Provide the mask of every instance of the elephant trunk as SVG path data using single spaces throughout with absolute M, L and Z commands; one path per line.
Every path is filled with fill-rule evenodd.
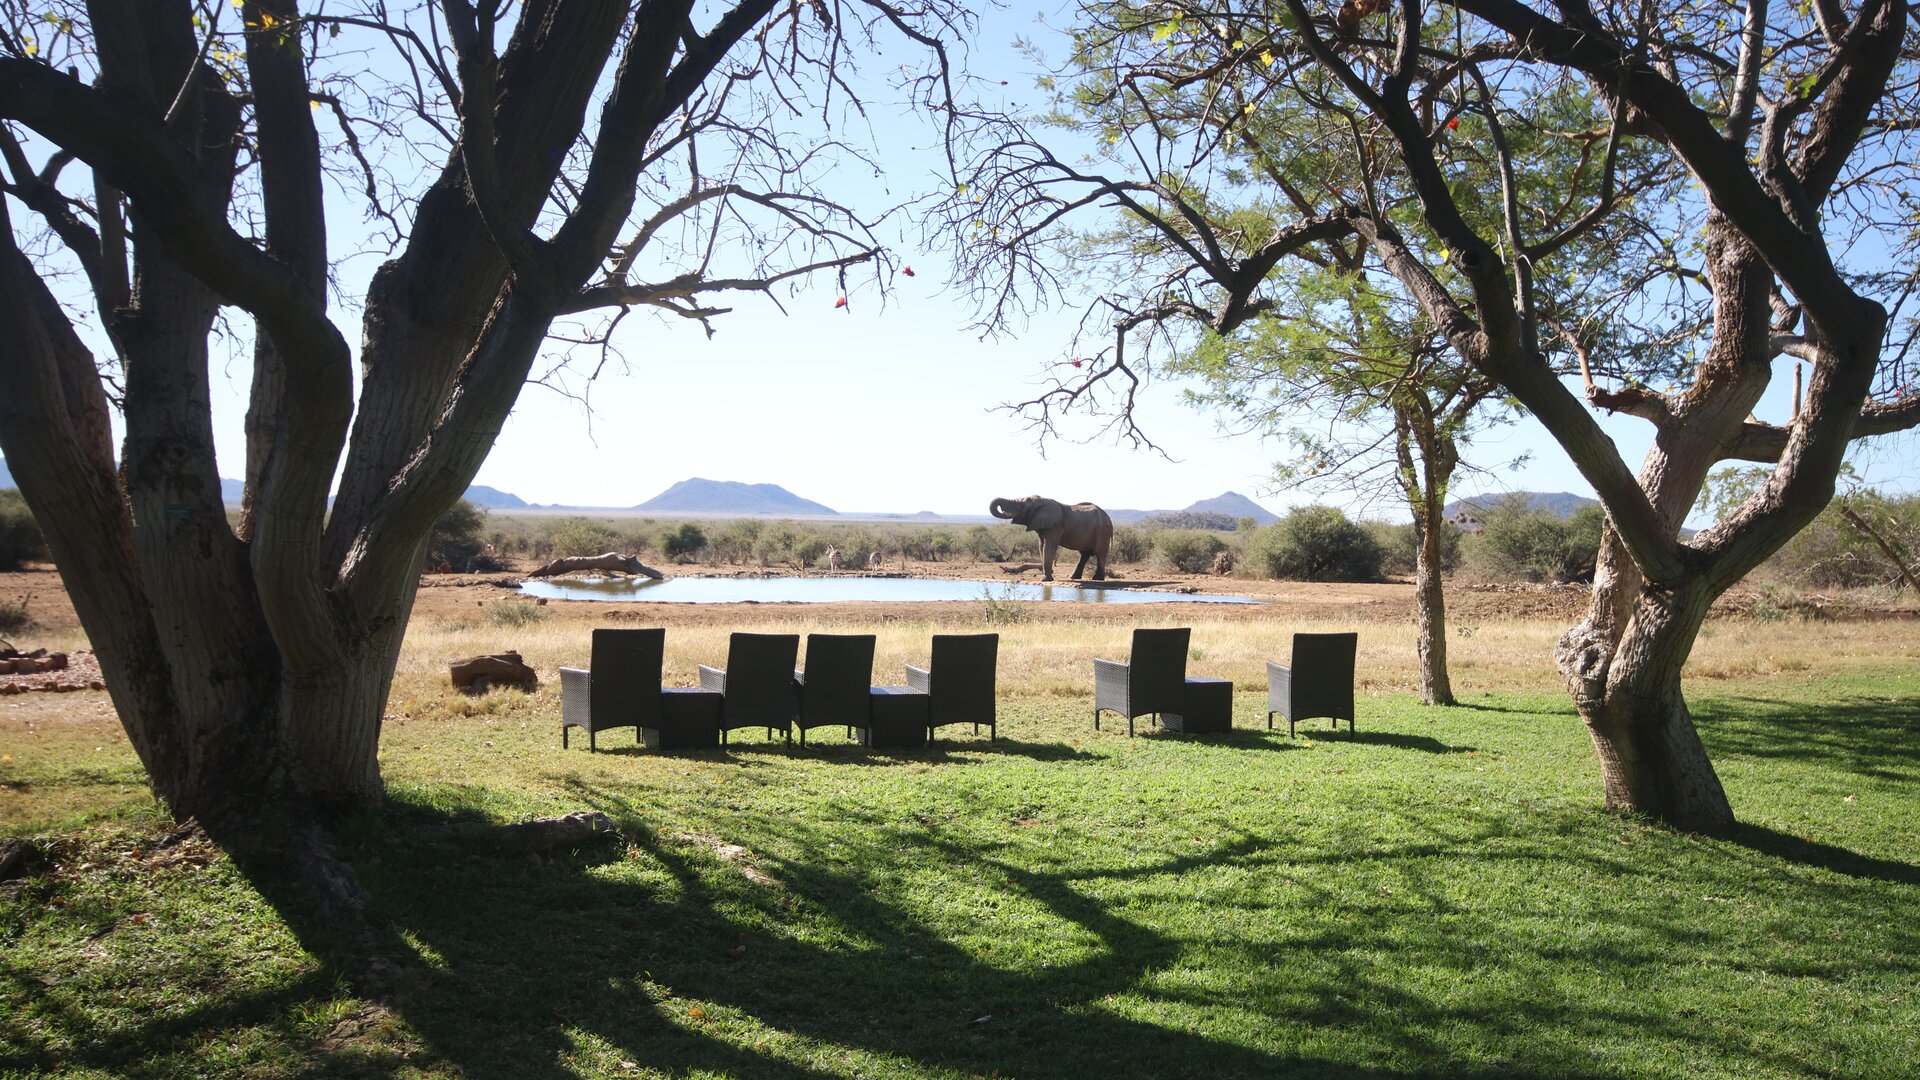
M 1001 498 L 995 498 L 990 504 L 990 514 L 996 518 L 1011 519 L 1015 517 L 1020 509 L 1020 501 Z

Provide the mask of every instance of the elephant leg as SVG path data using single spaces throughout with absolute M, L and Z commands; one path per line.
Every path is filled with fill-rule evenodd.
M 1042 543 L 1043 581 L 1053 581 L 1053 569 L 1058 547 L 1057 541 L 1050 537 L 1044 537 Z
M 1099 581 L 1103 581 L 1107 579 L 1106 557 L 1103 553 L 1096 555 L 1096 567 L 1094 575 L 1094 580 Z
M 1080 580 L 1091 554 L 1083 552 L 1072 575 L 1073 580 Z

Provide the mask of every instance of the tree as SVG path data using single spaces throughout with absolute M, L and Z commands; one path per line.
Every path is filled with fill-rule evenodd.
M 239 840 L 378 800 L 380 723 L 430 528 L 470 484 L 558 319 L 587 319 L 586 343 L 605 348 L 609 326 L 638 308 L 711 324 L 718 294 L 769 291 L 810 274 L 888 265 L 869 218 L 834 202 L 819 181 L 858 150 L 799 129 L 814 114 L 828 131 L 850 96 L 849 50 L 891 27 L 928 60 L 901 88 L 932 108 L 949 90 L 944 48 L 963 16 L 941 0 L 907 9 L 879 0 L 834 5 L 676 0 L 444 0 L 393 13 L 385 0 L 301 10 L 296 0 L 245 0 L 234 19 L 214 0 L 0 0 L 0 145 L 7 173 L 0 220 L 0 322 L 8 327 L 8 392 L 0 403 L 0 448 L 36 514 L 154 789 L 175 813 Z M 244 512 L 230 528 L 216 475 L 208 384 L 224 310 L 253 328 Z M 357 194 L 393 249 L 360 300 L 358 400 L 348 338 L 329 312 L 330 265 L 344 232 L 327 217 L 330 181 Z M 61 267 L 88 288 L 109 355 L 97 360 L 76 324 Z M 117 413 L 127 432 L 116 456 L 110 421 Z
M 1095 163 L 1067 166 L 1039 136 L 1019 132 L 987 142 L 971 187 L 985 192 L 987 227 L 972 233 L 973 269 L 997 318 L 1019 296 L 1018 283 L 1044 290 L 1054 284 L 1043 254 L 1063 234 L 1079 281 L 1090 261 L 1111 263 L 1114 294 L 1102 299 L 1122 329 L 1150 329 L 1142 345 L 1165 341 L 1175 353 L 1159 370 L 1202 380 L 1190 399 L 1223 412 L 1235 426 L 1286 439 L 1294 452 L 1276 467 L 1277 483 L 1400 499 L 1414 521 L 1420 686 L 1428 704 L 1452 704 L 1440 553 L 1447 534 L 1442 512 L 1468 440 L 1511 402 L 1495 380 L 1469 363 L 1343 216 L 1363 212 L 1414 238 L 1416 248 L 1436 246 L 1408 177 L 1388 153 L 1366 110 L 1329 73 L 1286 56 L 1287 13 L 1276 8 L 1106 2 L 1083 5 L 1051 123 L 1107 148 Z M 1589 213 L 1590 200 L 1613 207 L 1674 185 L 1681 172 L 1659 156 L 1620 147 L 1602 130 L 1578 130 L 1592 94 L 1564 86 L 1537 97 L 1531 119 L 1502 129 L 1526 170 L 1510 175 L 1544 227 L 1565 235 L 1550 260 L 1532 268 L 1539 307 L 1556 317 L 1561 297 L 1619 294 L 1621 277 L 1639 272 L 1627 249 L 1644 232 Z M 1124 385 L 1117 412 L 1129 415 L 1135 385 L 1156 366 L 1149 355 L 1124 360 L 1119 338 L 1110 357 L 1018 407 L 1050 430 L 1054 411 L 1101 405 L 1103 382 Z M 1502 177 L 1495 157 L 1475 152 L 1462 137 L 1449 151 L 1450 183 L 1470 221 L 1497 224 Z M 1469 69 L 1436 49 L 1422 104 L 1442 134 L 1461 131 Z M 1105 234 L 1055 228 L 1105 204 L 1120 208 L 1119 220 Z M 1561 348 L 1550 360 L 1572 366 L 1573 352 Z
M 1171 64 L 1202 46 L 1217 60 L 1201 78 L 1324 94 L 1332 114 L 1351 116 L 1373 181 L 1345 191 L 1303 191 L 1284 226 L 1225 245 L 1190 212 L 1199 183 L 1102 183 L 1025 141 L 1004 142 L 1008 201 L 987 208 L 983 228 L 1016 240 L 1079 205 L 1108 199 L 1151 219 L 1150 200 L 1172 207 L 1162 243 L 1185 251 L 1190 270 L 1161 289 L 1163 309 L 1186 306 L 1224 332 L 1271 303 L 1261 286 L 1282 259 L 1311 259 L 1328 239 L 1351 239 L 1415 302 L 1456 354 L 1524 405 L 1560 443 L 1604 502 L 1608 516 L 1589 616 L 1562 639 L 1556 657 L 1599 755 L 1607 804 L 1703 832 L 1730 828 L 1733 813 L 1687 710 L 1679 677 L 1710 603 L 1820 512 L 1852 439 L 1920 425 L 1920 395 L 1908 390 L 1908 323 L 1895 317 L 1912 291 L 1916 115 L 1908 111 L 1916 73 L 1904 0 L 1817 0 L 1802 7 L 1749 2 L 1737 24 L 1692 3 L 1556 4 L 1550 12 L 1513 0 L 1347 5 L 1334 15 L 1285 0 L 1273 5 L 1098 5 L 1117 29 L 1099 47 L 1152 38 Z M 1771 464 L 1768 481 L 1715 526 L 1686 540 L 1678 532 L 1711 466 L 1729 458 Z M 1560 264 L 1585 236 L 1617 226 L 1648 249 L 1614 291 L 1546 288 L 1581 280 Z M 1812 365 L 1805 403 L 1783 424 L 1751 417 L 1783 354 Z M 1684 168 L 1694 186 L 1637 212 L 1623 179 L 1638 154 Z M 1654 424 L 1654 443 L 1636 476 L 1596 421 L 1593 407 L 1627 413 Z M 1524 132 L 1590 146 L 1571 173 L 1535 169 Z M 1663 392 L 1636 376 L 1677 343 L 1691 358 L 1683 379 Z M 1550 359 L 1556 347 L 1574 355 L 1586 375 L 1584 403 Z M 1040 276 L 1038 257 L 1003 260 L 1005 288 Z M 1153 93 L 1152 65 L 1142 58 L 1126 92 Z M 1404 177 L 1404 203 L 1380 187 Z M 1235 102 L 1224 89 L 1214 99 L 1229 118 Z M 1419 221 L 1415 230 L 1394 216 L 1403 207 Z M 1464 158 L 1486 163 L 1477 184 Z M 1135 374 L 1116 371 L 1127 394 Z

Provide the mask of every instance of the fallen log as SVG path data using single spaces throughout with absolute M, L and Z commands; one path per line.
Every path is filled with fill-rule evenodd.
M 556 559 L 530 572 L 529 577 L 538 578 L 595 570 L 643 576 L 656 580 L 663 580 L 665 576 L 662 572 L 641 563 L 636 556 L 623 556 L 613 551 L 597 555 L 564 557 Z
M 529 688 L 538 682 L 537 672 L 525 663 L 518 652 L 507 652 L 499 654 L 479 655 L 455 661 L 450 666 L 450 675 L 454 688 L 478 692 L 491 685 L 508 684 Z

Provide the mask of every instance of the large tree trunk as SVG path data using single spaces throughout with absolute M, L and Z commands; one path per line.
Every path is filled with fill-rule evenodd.
M 1417 544 L 1415 576 L 1416 617 L 1420 691 L 1423 702 L 1430 705 L 1452 705 L 1456 702 L 1451 686 L 1447 654 L 1445 598 L 1441 569 L 1441 523 L 1436 509 L 1415 518 Z
M 1647 588 L 1615 537 L 1608 535 L 1588 619 L 1563 636 L 1556 654 L 1600 762 L 1607 808 L 1650 815 L 1681 829 L 1710 834 L 1726 831 L 1734 822 L 1731 806 L 1691 719 L 1681 689 L 1681 673 L 1713 597 L 1705 586 L 1669 592 Z

